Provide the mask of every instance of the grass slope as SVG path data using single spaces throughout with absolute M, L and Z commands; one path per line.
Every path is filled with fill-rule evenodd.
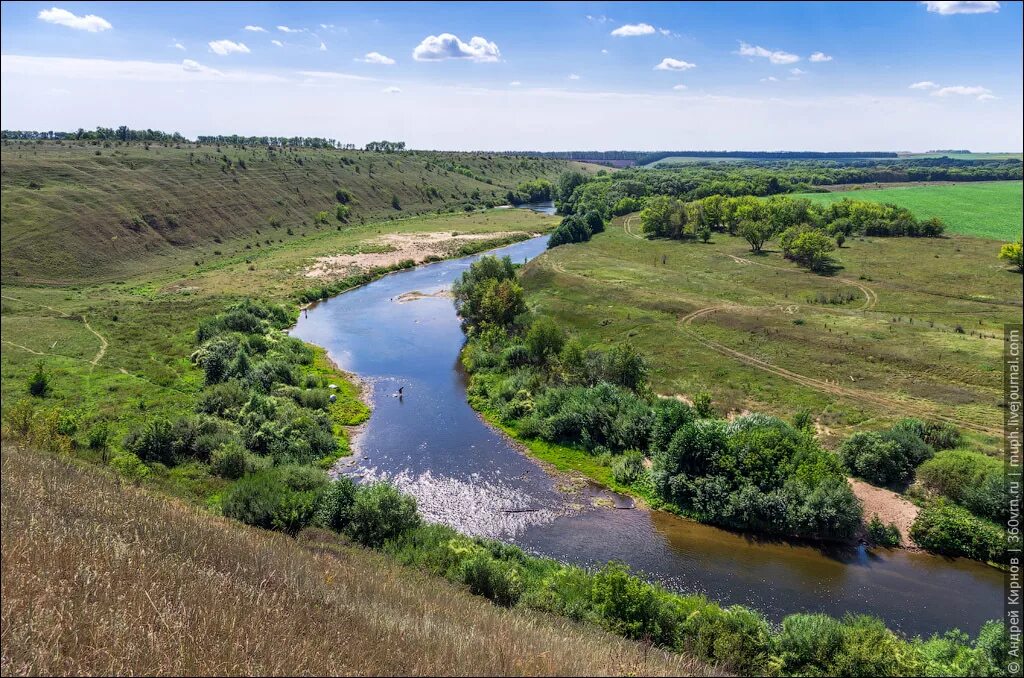
M 824 439 L 833 443 L 854 430 L 875 428 L 906 415 L 948 419 L 965 429 L 981 447 L 997 451 L 1002 420 L 1000 355 L 1003 324 L 1020 318 L 1022 300 L 1020 276 L 997 262 L 991 241 L 957 236 L 945 239 L 879 238 L 849 240 L 835 255 L 842 269 L 834 276 L 820 276 L 801 270 L 776 252 L 754 257 L 743 240 L 716 233 L 711 242 L 649 241 L 636 236 L 639 222 L 635 216 L 617 220 L 588 243 L 558 247 L 530 263 L 523 274 L 530 305 L 581 335 L 586 344 L 631 341 L 652 360 L 652 383 L 658 393 L 691 395 L 707 389 L 722 413 L 749 409 L 788 417 L 806 408 L 818 419 Z
M 820 203 L 827 204 L 847 198 L 880 202 L 890 202 L 909 209 L 919 218 L 940 217 L 947 223 L 949 232 L 1004 241 L 1021 239 L 1022 228 L 1022 181 L 986 182 L 869 189 L 831 193 L 814 193 L 797 195 Z
M 150 675 L 476 675 L 482 671 L 495 675 L 712 675 L 705 665 L 559 618 L 499 607 L 434 577 L 398 566 L 380 555 L 348 544 L 332 533 L 307 532 L 294 539 L 211 516 L 196 508 L 122 484 L 108 474 L 5 444 L 2 451 L 2 664 L 5 675 L 117 674 Z
M 273 243 L 293 242 L 311 234 L 340 226 L 335 215 L 338 189 L 351 193 L 349 223 L 358 224 L 416 214 L 503 201 L 507 191 L 521 182 L 539 177 L 553 178 L 572 164 L 561 161 L 489 155 L 423 152 L 394 154 L 310 149 L 269 152 L 265 149 L 222 146 L 10 142 L 2 143 L 2 280 L 59 283 L 120 279 L 159 267 L 166 269 L 201 262 Z M 328 224 L 316 224 L 316 214 L 328 211 Z

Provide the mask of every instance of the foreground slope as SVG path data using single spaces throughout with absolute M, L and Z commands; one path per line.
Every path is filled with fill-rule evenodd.
M 413 214 L 504 203 L 507 192 L 520 183 L 542 177 L 553 179 L 572 164 L 564 161 L 480 154 L 424 152 L 387 153 L 310 149 L 269 150 L 265 148 L 218 145 L 103 144 L 86 142 L 22 142 L 5 140 L 2 147 L 2 249 L 3 279 L 46 284 L 119 279 L 140 271 L 205 262 L 231 254 L 299 240 L 322 231 Z M 344 204 L 344 221 L 338 219 L 338 204 Z
M 422 674 L 516 674 L 595 675 L 710 675 L 706 667 L 559 618 L 501 609 L 435 578 L 392 564 L 377 554 L 341 543 L 336 535 L 313 532 L 293 539 L 210 516 L 196 508 L 123 485 L 107 474 L 5 444 L 2 453 L 2 666 L 4 674 Z

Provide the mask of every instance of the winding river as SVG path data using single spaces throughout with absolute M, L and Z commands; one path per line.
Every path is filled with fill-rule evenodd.
M 386 479 L 417 497 L 426 519 L 446 523 L 466 533 L 502 539 L 535 554 L 589 567 L 620 559 L 646 577 L 677 591 L 701 593 L 722 604 L 747 604 L 777 621 L 788 612 L 811 611 L 840 615 L 849 612 L 874 614 L 907 634 L 928 634 L 956 627 L 974 634 L 985 620 L 1001 617 L 1003 582 L 1000 572 L 975 562 L 896 550 L 811 546 L 783 541 L 767 541 L 687 521 L 664 513 L 632 508 L 632 500 L 595 487 L 565 488 L 565 479 L 554 476 L 481 420 L 466 402 L 466 379 L 457 359 L 464 340 L 448 289 L 477 256 L 425 265 L 389 276 L 316 305 L 300 318 L 292 335 L 326 348 L 333 360 L 363 380 L 372 399 L 372 416 L 356 439 L 357 455 L 342 462 L 341 471 L 363 480 Z M 542 236 L 494 251 L 520 263 L 543 253 L 546 239 Z

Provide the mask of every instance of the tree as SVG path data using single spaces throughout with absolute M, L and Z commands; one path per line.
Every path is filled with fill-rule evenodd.
M 565 342 L 565 334 L 559 326 L 550 317 L 544 316 L 534 321 L 527 332 L 525 342 L 532 361 L 537 364 L 545 365 L 561 352 Z
M 562 173 L 558 178 L 555 193 L 555 199 L 561 203 L 567 201 L 577 187 L 589 181 L 587 175 L 582 172 L 574 170 Z
M 765 221 L 757 221 L 746 219 L 739 223 L 738 234 L 750 245 L 752 253 L 760 253 L 764 245 L 774 234 L 771 225 Z
M 685 225 L 686 213 L 679 201 L 663 195 L 653 197 L 647 201 L 645 208 L 640 213 L 641 226 L 644 233 L 651 236 L 660 237 L 679 238 Z
M 1022 241 L 1007 243 L 1001 246 L 998 256 L 1000 260 L 1005 260 L 1017 269 L 1018 272 L 1024 272 L 1024 251 L 1022 251 Z
M 791 227 L 782 234 L 779 239 L 783 250 L 784 256 L 814 271 L 821 271 L 830 261 L 828 254 L 835 250 L 835 245 L 832 239 L 821 230 L 804 225 Z
M 41 398 L 45 397 L 49 392 L 50 388 L 49 383 L 49 378 L 44 369 L 43 361 L 37 362 L 37 370 L 28 380 L 27 388 L 30 395 Z

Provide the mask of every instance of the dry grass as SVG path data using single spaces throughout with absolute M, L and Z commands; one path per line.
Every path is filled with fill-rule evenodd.
M 4 444 L 2 458 L 2 674 L 18 674 L 419 674 L 708 675 L 711 671 L 697 663 L 557 618 L 501 609 L 432 577 L 394 565 L 378 554 L 342 544 L 334 534 L 308 533 L 298 541 L 213 517 L 196 508 L 121 485 L 102 472 Z

